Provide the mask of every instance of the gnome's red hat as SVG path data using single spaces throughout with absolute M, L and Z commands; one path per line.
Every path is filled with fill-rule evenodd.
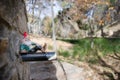
M 24 32 L 23 35 L 24 38 L 26 38 L 28 34 L 26 33 L 28 32 Z

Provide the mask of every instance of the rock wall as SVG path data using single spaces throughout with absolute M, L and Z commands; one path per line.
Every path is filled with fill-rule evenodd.
M 28 64 L 26 64 L 21 61 L 21 58 L 19 54 L 19 49 L 20 41 L 22 37 L 21 34 L 25 31 L 27 31 L 27 19 L 25 7 L 24 0 L 1 0 L 0 3 L 0 80 L 29 80 L 29 69 Z
M 66 80 L 66 76 L 65 73 L 62 68 L 60 63 L 56 60 L 54 61 L 46 61 L 32 62 L 30 64 L 30 80 Z
M 48 61 L 38 62 L 34 62 L 30 63 L 31 74 L 30 75 L 30 80 L 103 80 L 105 79 L 101 79 L 103 78 L 87 64 L 85 63 L 73 61 L 75 65 L 65 62 L 54 60 L 56 61 Z

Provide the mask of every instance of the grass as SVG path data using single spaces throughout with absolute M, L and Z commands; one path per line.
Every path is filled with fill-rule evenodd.
M 98 60 L 96 54 L 96 49 L 100 51 L 102 54 L 104 56 L 108 54 L 113 54 L 116 50 L 116 52 L 120 53 L 120 39 L 118 38 L 92 38 L 94 39 L 90 38 L 83 38 L 85 39 L 75 40 L 69 40 L 71 39 L 67 40 L 62 40 L 68 42 L 74 45 L 73 49 L 72 50 L 70 54 L 70 51 L 64 51 L 60 52 L 62 53 L 61 55 L 65 57 L 71 57 L 78 60 L 82 61 L 86 61 L 92 63 L 96 63 Z
M 53 46 L 49 45 L 48 44 L 48 49 L 51 50 L 53 50 Z

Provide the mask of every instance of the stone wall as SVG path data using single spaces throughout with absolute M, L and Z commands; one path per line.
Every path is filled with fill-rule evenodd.
M 29 80 L 29 69 L 28 64 L 22 62 L 21 59 L 20 55 L 19 54 L 19 49 L 20 41 L 22 37 L 21 34 L 25 31 L 27 31 L 27 19 L 25 7 L 24 0 L 1 0 L 0 3 L 0 80 Z

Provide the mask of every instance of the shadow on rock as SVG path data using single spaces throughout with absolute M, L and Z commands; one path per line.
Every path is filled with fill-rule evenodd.
M 120 30 L 119 30 L 115 32 L 114 32 L 112 36 L 110 37 L 116 38 L 120 38 Z
M 40 61 L 38 62 L 30 62 L 30 80 L 58 80 L 56 76 L 56 68 L 52 61 Z

